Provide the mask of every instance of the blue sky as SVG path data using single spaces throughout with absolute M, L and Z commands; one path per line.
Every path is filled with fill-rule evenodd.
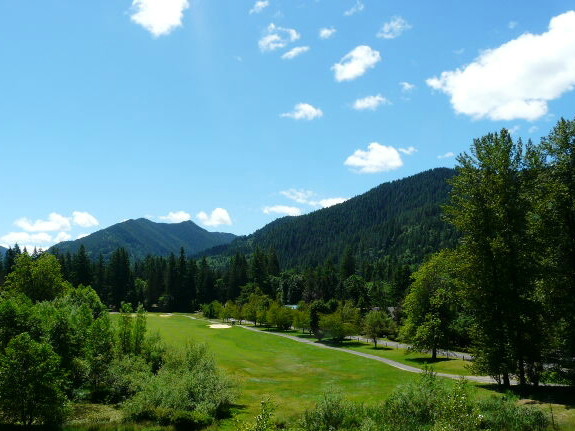
M 3 181 L 0 187 L 0 245 L 49 246 L 62 239 L 73 239 L 129 218 L 147 217 L 155 221 L 172 222 L 190 219 L 209 230 L 248 234 L 280 216 L 303 214 L 358 195 L 379 184 L 439 166 L 455 166 L 454 155 L 467 150 L 473 139 L 506 126 L 518 137 L 540 140 L 560 117 L 575 117 L 575 1 L 406 2 L 373 0 L 133 0 L 90 2 L 71 0 L 45 0 L 38 2 L 0 0 L 0 169 Z

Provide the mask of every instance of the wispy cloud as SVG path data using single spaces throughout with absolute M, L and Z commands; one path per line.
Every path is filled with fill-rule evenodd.
M 344 12 L 344 16 L 351 16 L 364 10 L 365 6 L 364 5 L 360 0 L 356 0 L 356 3 L 349 9 Z
M 267 26 L 264 36 L 258 42 L 259 47 L 262 52 L 267 52 L 276 50 L 285 47 L 289 44 L 297 40 L 302 36 L 294 29 L 279 27 L 272 23 Z
M 384 23 L 384 24 L 377 34 L 377 38 L 392 39 L 397 38 L 407 30 L 411 29 L 412 27 L 406 20 L 399 16 L 395 16 L 388 22 Z
M 347 54 L 337 63 L 332 66 L 332 69 L 335 73 L 335 79 L 339 82 L 353 80 L 365 74 L 369 69 L 374 67 L 381 59 L 380 53 L 368 46 L 363 45 L 355 48 Z
M 302 46 L 298 47 L 295 47 L 281 56 L 282 59 L 285 59 L 290 60 L 310 50 L 310 46 Z
M 358 99 L 353 103 L 353 109 L 358 110 L 376 110 L 380 105 L 385 104 L 391 104 L 391 102 L 380 94 L 369 96 L 364 98 Z
M 332 28 L 321 28 L 319 31 L 319 38 L 322 39 L 329 39 L 334 36 L 337 31 L 335 28 L 331 27 Z
M 451 158 L 455 156 L 455 153 L 451 152 L 448 152 L 442 155 L 437 156 L 438 160 L 439 159 Z
M 548 31 L 541 34 L 526 33 L 494 49 L 486 50 L 471 63 L 455 70 L 442 72 L 440 76 L 427 79 L 426 83 L 432 88 L 447 94 L 456 113 L 467 115 L 475 119 L 488 119 L 498 121 L 509 121 L 517 119 L 532 121 L 544 117 L 548 112 L 548 102 L 557 99 L 575 87 L 575 11 L 569 11 L 551 19 Z
M 182 25 L 183 13 L 189 6 L 188 0 L 133 0 L 132 5 L 133 14 L 130 17 L 132 21 L 142 26 L 151 33 L 155 37 L 166 35 Z
M 322 110 L 311 105 L 307 103 L 300 103 L 295 106 L 293 111 L 281 114 L 281 117 L 285 117 L 290 118 L 297 120 L 306 120 L 310 121 L 316 118 L 322 118 L 323 114 Z
M 411 146 L 407 148 L 399 148 L 398 151 L 402 153 L 407 155 L 411 155 L 418 151 L 415 147 Z
M 298 216 L 302 214 L 302 210 L 299 208 L 291 206 L 279 205 L 269 206 L 264 207 L 263 212 L 266 214 L 282 214 L 292 216 Z
M 317 207 L 326 208 L 337 204 L 342 203 L 348 200 L 348 198 L 340 197 L 326 198 L 317 200 L 312 198 L 317 194 L 311 190 L 299 189 L 292 189 L 286 190 L 279 193 L 287 198 L 301 204 L 305 204 L 313 207 Z
M 254 6 L 250 9 L 249 14 L 257 14 L 261 13 L 264 9 L 268 7 L 270 3 L 269 2 L 268 0 L 259 0 L 255 2 Z
M 405 82 L 400 82 L 399 84 L 401 87 L 402 92 L 407 93 L 412 91 L 415 89 L 415 85 L 404 81 Z

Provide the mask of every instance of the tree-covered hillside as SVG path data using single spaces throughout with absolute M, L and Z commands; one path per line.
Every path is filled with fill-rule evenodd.
M 7 249 L 1 246 L 0 247 L 0 255 L 4 255 L 7 250 Z
M 352 247 L 352 251 L 357 257 L 373 259 L 387 255 L 394 255 L 406 263 L 419 263 L 426 255 L 455 244 L 456 235 L 454 229 L 442 220 L 441 204 L 446 203 L 450 187 L 446 181 L 455 175 L 454 169 L 438 168 L 406 178 L 383 184 L 363 194 L 338 205 L 298 217 L 284 217 L 269 224 L 251 235 L 237 239 L 229 245 L 208 250 L 202 254 L 210 256 L 224 255 L 229 257 L 237 252 L 249 254 L 257 247 L 276 251 L 282 267 L 313 266 L 324 263 L 329 257 L 337 260 L 343 255 L 348 247 Z
M 166 256 L 172 253 L 178 253 L 182 247 L 190 254 L 197 253 L 209 248 L 231 242 L 236 236 L 229 233 L 209 232 L 190 221 L 175 224 L 161 223 L 156 223 L 144 218 L 119 223 L 80 239 L 73 241 L 61 242 L 49 250 L 64 254 L 68 252 L 75 253 L 79 250 L 80 246 L 84 245 L 88 255 L 95 260 L 101 254 L 106 258 L 119 248 L 125 248 L 133 258 L 143 258 L 148 255 Z

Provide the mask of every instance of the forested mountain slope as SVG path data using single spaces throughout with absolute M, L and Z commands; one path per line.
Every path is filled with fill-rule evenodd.
M 237 237 L 231 233 L 209 232 L 190 221 L 172 224 L 166 223 L 156 223 L 144 218 L 119 223 L 80 239 L 60 243 L 49 249 L 61 253 L 76 253 L 83 244 L 89 256 L 96 259 L 100 253 L 105 257 L 109 257 L 119 247 L 124 247 L 133 258 L 143 258 L 148 255 L 165 256 L 171 253 L 178 254 L 182 246 L 188 254 L 193 254 L 215 246 L 229 243 Z
M 237 252 L 249 253 L 257 247 L 264 249 L 275 248 L 282 267 L 313 266 L 324 262 L 331 257 L 335 260 L 343 256 L 349 246 L 357 257 L 374 258 L 392 254 L 406 263 L 419 263 L 427 254 L 455 245 L 456 234 L 453 228 L 442 221 L 441 205 L 446 202 L 450 188 L 447 180 L 455 175 L 454 169 L 438 168 L 384 184 L 341 204 L 296 217 L 283 217 L 265 226 L 251 235 L 239 238 L 230 244 L 205 251 L 202 255 L 215 256 L 229 256 Z
M 4 255 L 7 250 L 7 249 L 1 246 L 0 247 L 0 255 Z

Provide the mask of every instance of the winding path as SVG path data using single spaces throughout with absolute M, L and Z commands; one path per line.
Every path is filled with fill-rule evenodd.
M 366 353 L 344 348 L 330 346 L 307 339 L 300 338 L 287 334 L 272 332 L 265 332 L 255 328 L 242 325 L 235 325 L 238 327 L 263 334 L 275 335 L 317 347 L 339 351 L 384 363 L 401 370 L 414 373 L 424 373 L 423 369 L 418 368 L 403 364 L 399 362 L 386 358 Z M 465 376 L 443 373 L 436 373 L 437 376 L 458 380 L 462 378 L 471 381 L 489 384 L 497 382 L 492 378 L 487 376 Z M 512 384 L 516 384 L 516 382 L 512 382 Z

